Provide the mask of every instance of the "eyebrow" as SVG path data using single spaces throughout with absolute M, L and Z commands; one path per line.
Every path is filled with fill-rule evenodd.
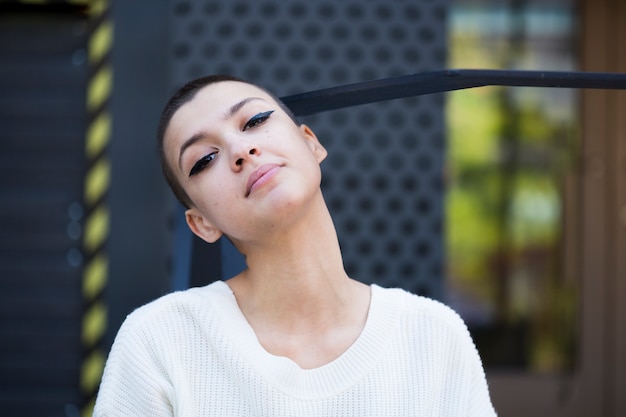
M 179 151 L 178 165 L 181 167 L 182 158 L 185 151 L 191 146 L 199 141 L 203 139 L 207 136 L 205 133 L 201 132 L 193 135 L 182 144 Z M 258 100 L 264 100 L 259 97 L 248 97 L 236 103 L 229 108 L 226 112 L 224 116 L 225 120 L 232 118 L 241 108 L 251 101 Z

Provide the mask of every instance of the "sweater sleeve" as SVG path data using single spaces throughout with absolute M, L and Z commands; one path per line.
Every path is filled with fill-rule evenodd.
M 160 417 L 173 416 L 173 410 L 170 402 L 172 387 L 154 352 L 154 344 L 149 342 L 154 339 L 148 330 L 142 327 L 131 315 L 122 326 L 117 335 L 107 361 L 96 401 L 94 412 L 94 417 L 138 416 L 147 416 Z
M 432 360 L 439 363 L 443 372 L 448 375 L 445 385 L 444 415 L 450 415 L 470 417 L 495 417 L 496 413 L 491 401 L 485 373 L 480 356 L 469 331 L 463 319 L 453 310 L 440 302 L 419 297 L 420 311 L 427 317 L 426 324 L 422 327 L 430 329 L 427 333 L 421 335 L 423 339 L 433 341 L 432 350 L 437 352 Z
M 471 384 L 469 408 L 469 417 L 495 417 L 496 413 L 491 401 L 485 373 L 479 354 L 470 336 L 468 343 L 468 349 L 470 357 L 469 359 L 471 368 Z

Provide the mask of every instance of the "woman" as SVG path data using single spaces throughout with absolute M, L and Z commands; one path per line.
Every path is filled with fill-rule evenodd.
M 493 416 L 484 371 L 465 325 L 455 313 L 440 303 L 399 290 L 365 285 L 346 276 L 335 229 L 320 189 L 320 163 L 327 153 L 309 126 L 299 124 L 279 100 L 264 89 L 229 76 L 209 76 L 188 83 L 171 98 L 162 115 L 159 130 L 159 144 L 165 177 L 179 200 L 187 207 L 185 215 L 191 231 L 209 243 L 225 235 L 245 257 L 247 269 L 229 280 L 168 295 L 136 310 L 128 317 L 119 332 L 108 359 L 95 410 L 95 416 L 207 416 Z

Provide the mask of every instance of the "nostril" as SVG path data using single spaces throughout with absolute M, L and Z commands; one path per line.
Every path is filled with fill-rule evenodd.
M 244 159 L 241 158 L 237 159 L 235 163 L 237 166 L 241 166 L 243 162 L 243 160 Z
M 249 154 L 252 155 L 256 154 L 256 149 L 253 148 L 249 150 Z

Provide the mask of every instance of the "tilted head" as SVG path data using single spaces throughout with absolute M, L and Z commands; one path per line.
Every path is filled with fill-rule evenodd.
M 255 86 L 267 93 L 288 116 L 292 119 L 295 124 L 299 126 L 300 124 L 292 112 L 283 102 L 267 89 L 234 76 L 226 75 L 210 75 L 190 81 L 177 90 L 168 101 L 162 112 L 159 122 L 157 133 L 157 140 L 162 169 L 167 182 L 179 202 L 187 209 L 193 206 L 193 202 L 174 174 L 170 165 L 167 160 L 164 143 L 167 130 L 173 117 L 181 107 L 192 100 L 200 90 L 213 84 L 230 81 L 239 82 Z

